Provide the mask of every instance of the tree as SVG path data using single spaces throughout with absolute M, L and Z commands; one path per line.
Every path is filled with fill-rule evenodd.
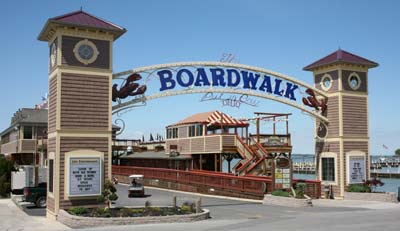
M 0 157 L 0 196 L 5 197 L 7 197 L 11 191 L 11 172 L 15 170 L 13 161 Z
M 112 201 L 116 201 L 118 198 L 117 194 L 116 196 L 116 191 L 117 191 L 113 183 L 109 180 L 107 180 L 104 185 L 104 189 L 103 190 L 102 195 L 97 198 L 99 202 L 104 202 L 107 204 L 107 208 L 110 208 L 111 206 Z
M 155 141 L 154 140 L 152 133 L 150 133 L 150 137 L 149 141 L 151 142 Z
M 400 156 L 400 148 L 398 148 L 395 152 L 396 157 L 397 156 Z

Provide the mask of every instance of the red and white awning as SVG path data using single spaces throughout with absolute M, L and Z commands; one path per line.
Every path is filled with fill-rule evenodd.
M 208 126 L 214 125 L 233 126 L 248 126 L 248 123 L 235 119 L 228 115 L 218 111 L 215 111 L 209 116 L 207 120 Z

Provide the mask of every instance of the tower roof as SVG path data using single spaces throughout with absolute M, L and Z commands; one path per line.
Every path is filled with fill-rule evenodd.
M 364 65 L 370 68 L 377 67 L 379 64 L 362 57 L 356 55 L 346 51 L 342 50 L 339 48 L 338 50 L 322 58 L 307 66 L 303 68 L 303 70 L 310 71 L 318 67 L 326 65 L 340 63 L 344 63 L 359 64 Z
M 66 14 L 48 19 L 46 23 L 38 37 L 39 41 L 48 41 L 49 37 L 53 33 L 54 33 L 57 26 L 66 26 L 73 27 L 77 26 L 86 28 L 91 29 L 95 29 L 110 33 L 114 35 L 114 39 L 116 39 L 126 32 L 126 29 L 122 27 L 90 14 L 81 10 L 77 11 Z

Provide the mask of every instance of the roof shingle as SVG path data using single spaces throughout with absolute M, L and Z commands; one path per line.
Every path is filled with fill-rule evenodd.
M 371 68 L 378 66 L 379 64 L 375 62 L 369 60 L 346 51 L 339 49 L 338 50 L 322 58 L 307 66 L 303 68 L 303 70 L 310 71 L 311 71 L 316 68 L 322 66 L 337 63 L 344 63 L 359 64 L 367 66 Z

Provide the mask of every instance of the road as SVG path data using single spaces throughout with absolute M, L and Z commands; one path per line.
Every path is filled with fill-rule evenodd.
M 150 201 L 153 206 L 167 206 L 172 204 L 172 197 L 176 194 L 178 205 L 188 200 L 193 202 L 201 196 L 203 207 L 210 210 L 212 218 L 208 220 L 190 223 L 152 224 L 142 225 L 117 226 L 80 229 L 77 230 L 105 230 L 110 231 L 129 230 L 142 231 L 167 230 L 176 231 L 183 230 L 187 231 L 196 230 L 303 230 L 305 231 L 342 229 L 340 230 L 399 230 L 400 224 L 399 213 L 400 215 L 400 205 L 387 203 L 350 201 L 316 200 L 312 202 L 316 205 L 310 208 L 291 208 L 276 206 L 265 206 L 258 202 L 242 200 L 209 197 L 202 195 L 194 195 L 189 193 L 175 192 L 150 188 L 146 188 L 146 192 L 147 196 L 142 198 L 128 198 L 127 192 L 128 187 L 124 185 L 117 185 L 118 195 L 119 197 L 114 206 L 143 206 L 146 201 Z M 25 207 L 26 212 L 25 216 L 39 218 L 44 210 Z M 38 230 L 52 230 L 47 227 Z

